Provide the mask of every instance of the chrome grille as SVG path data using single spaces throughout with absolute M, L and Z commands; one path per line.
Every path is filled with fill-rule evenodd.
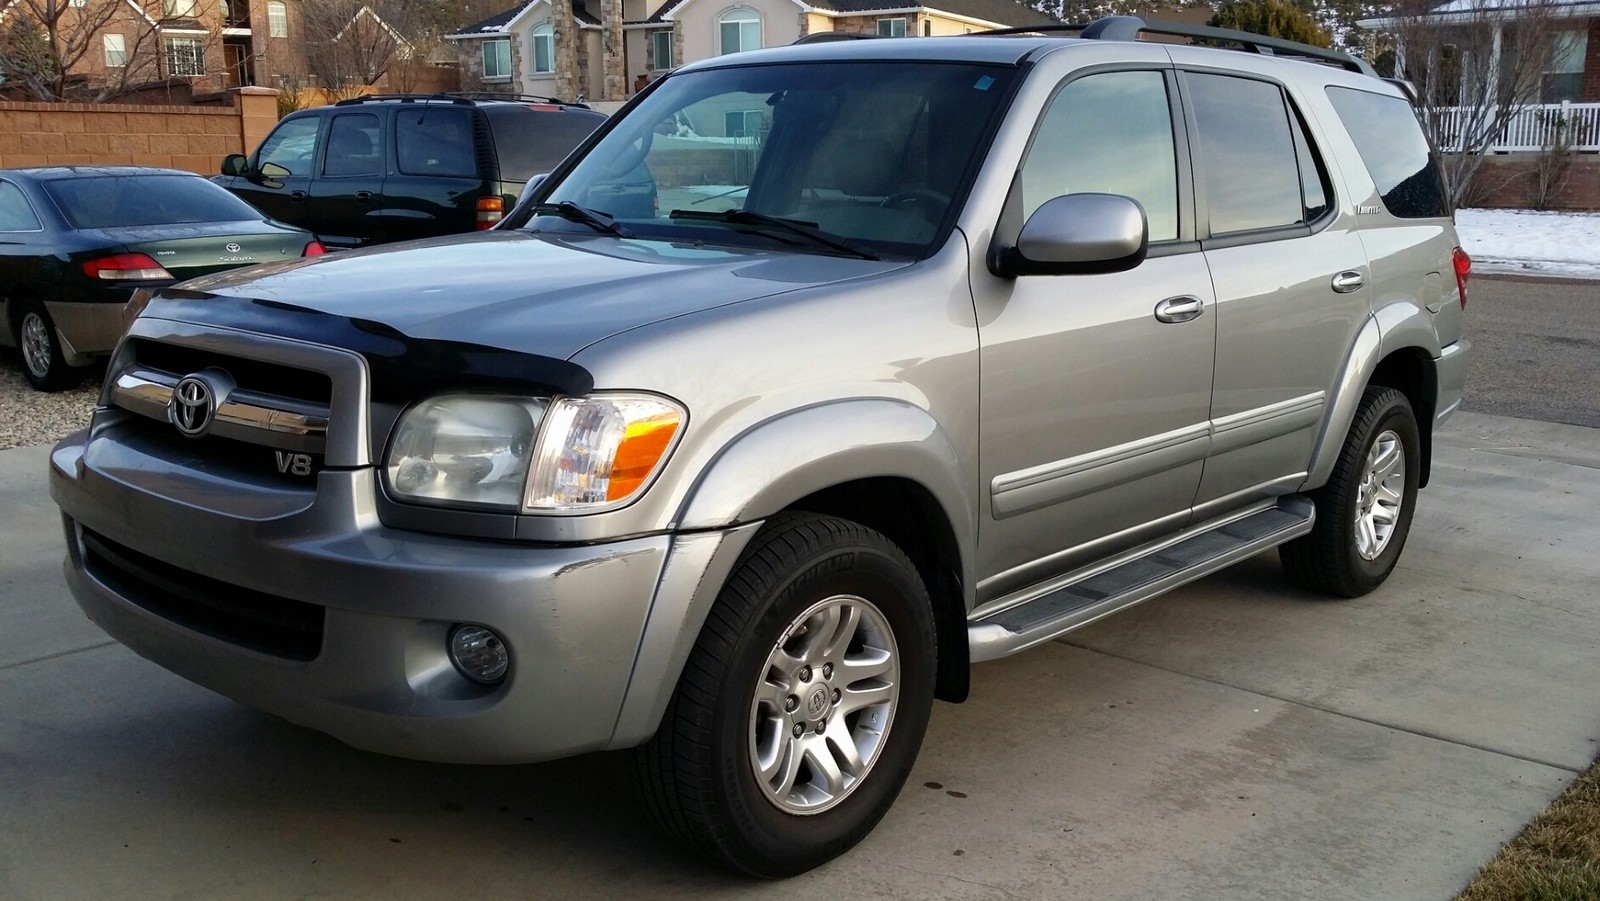
M 217 403 L 209 434 L 274 448 L 321 455 L 325 454 L 330 406 L 236 388 Z M 112 380 L 111 403 L 121 409 L 163 421 L 169 421 L 175 387 L 182 375 L 144 367 L 136 362 Z

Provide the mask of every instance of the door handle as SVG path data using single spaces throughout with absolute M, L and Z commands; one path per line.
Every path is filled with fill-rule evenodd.
M 1156 305 L 1154 314 L 1156 319 L 1164 323 L 1177 323 L 1186 322 L 1197 318 L 1202 315 L 1204 308 L 1203 300 L 1198 297 L 1190 295 L 1167 298 Z
M 1358 270 L 1346 270 L 1333 276 L 1331 282 L 1332 289 L 1337 293 L 1352 293 L 1364 286 L 1364 275 Z
M 371 202 L 373 195 L 371 191 L 359 191 L 354 195 L 357 202 L 365 204 Z
M 306 192 L 302 190 L 294 190 L 289 193 L 289 198 L 292 203 L 300 203 L 304 202 L 307 196 Z

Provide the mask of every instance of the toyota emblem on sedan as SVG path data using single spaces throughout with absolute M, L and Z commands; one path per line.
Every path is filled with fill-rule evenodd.
M 214 411 L 214 392 L 207 382 L 197 376 L 189 375 L 180 380 L 174 389 L 170 411 L 172 422 L 179 432 L 187 437 L 196 438 L 203 436 L 210 427 Z
M 231 254 L 236 254 L 240 252 L 241 246 L 237 243 L 231 243 L 231 242 L 225 245 L 225 250 Z

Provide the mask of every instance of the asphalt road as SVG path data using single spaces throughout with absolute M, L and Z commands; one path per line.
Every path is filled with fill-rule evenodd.
M 703 868 L 652 829 L 617 754 L 501 769 L 420 764 L 359 752 L 191 685 L 110 642 L 76 608 L 62 585 L 60 519 L 44 488 L 45 447 L 0 450 L 0 899 L 681 897 L 994 898 L 1443 899 L 1580 772 L 1600 748 L 1600 520 L 1600 430 L 1463 412 L 1437 437 L 1433 484 L 1422 494 L 1406 552 L 1389 583 L 1364 599 L 1331 602 L 1287 587 L 1272 552 L 1025 654 L 976 668 L 971 702 L 938 706 L 912 780 L 884 823 L 852 854 L 786 884 L 750 883 Z M 1517 381 L 1517 347 L 1547 345 L 1525 307 L 1548 295 L 1562 315 L 1581 316 L 1596 289 L 1481 281 L 1472 296 L 1472 333 L 1489 350 L 1472 383 L 1505 386 L 1497 404 L 1535 397 L 1558 419 L 1594 414 L 1596 372 L 1581 354 Z M 1548 383 L 1579 382 L 1569 395 Z
M 1505 276 L 1476 278 L 1470 283 L 1466 327 L 1477 354 L 1471 364 L 1465 410 L 1600 428 L 1600 281 L 1562 281 Z

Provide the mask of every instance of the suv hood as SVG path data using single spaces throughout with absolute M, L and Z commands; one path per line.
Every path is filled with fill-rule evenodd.
M 227 326 L 333 344 L 352 330 L 404 340 L 470 345 L 565 360 L 592 343 L 631 328 L 711 308 L 882 272 L 908 265 L 902 261 L 879 262 L 821 255 L 683 245 L 661 241 L 522 232 L 447 237 L 250 268 L 198 278 L 161 292 L 143 315 Z

